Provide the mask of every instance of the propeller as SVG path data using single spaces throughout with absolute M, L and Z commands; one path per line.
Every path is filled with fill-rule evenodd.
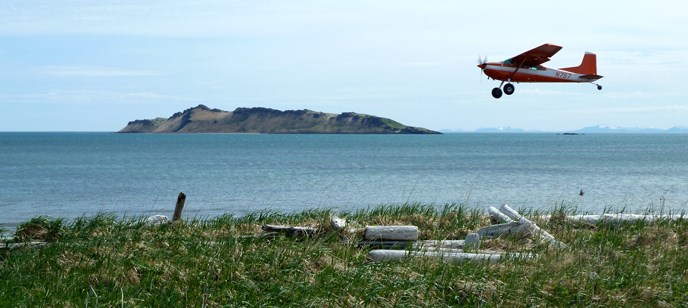
M 478 58 L 478 66 L 481 70 L 480 73 L 481 77 L 480 80 L 482 81 L 483 72 L 486 67 L 486 64 L 488 60 L 486 55 L 484 58 L 481 58 L 479 55 Z
M 484 58 L 481 58 L 479 55 L 478 60 L 478 67 L 480 67 L 482 71 L 483 69 L 484 71 L 487 62 L 488 60 L 486 55 Z

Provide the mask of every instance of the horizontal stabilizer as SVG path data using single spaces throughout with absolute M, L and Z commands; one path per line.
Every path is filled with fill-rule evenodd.
M 591 81 L 597 80 L 602 78 L 603 76 L 598 75 L 594 74 L 588 74 L 580 76 L 580 78 L 585 79 L 587 79 Z

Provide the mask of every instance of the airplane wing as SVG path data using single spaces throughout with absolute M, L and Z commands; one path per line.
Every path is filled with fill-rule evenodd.
M 505 61 L 515 65 L 520 65 L 527 66 L 531 67 L 540 65 L 550 60 L 550 57 L 557 53 L 562 47 L 557 45 L 549 44 L 544 44 L 540 46 L 532 49 L 516 56 L 510 59 Z

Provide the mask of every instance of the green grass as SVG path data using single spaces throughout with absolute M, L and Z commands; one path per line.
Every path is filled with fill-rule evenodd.
M 258 238 L 249 235 L 261 234 L 260 224 L 320 225 L 329 223 L 332 210 L 311 210 L 295 214 L 264 212 L 238 217 L 227 215 L 205 220 L 190 220 L 156 227 L 144 225 L 143 219 L 117 219 L 113 216 L 103 215 L 68 222 L 41 217 L 35 218 L 17 227 L 17 236 L 26 241 L 37 238 L 50 241 L 46 247 L 0 251 L 0 307 L 35 306 L 310 306 L 452 306 L 460 305 L 519 306 L 545 305 L 550 306 L 684 306 L 688 300 L 688 222 L 666 221 L 651 224 L 642 222 L 592 225 L 569 222 L 555 218 L 538 224 L 570 247 L 559 250 L 531 239 L 510 237 L 483 241 L 482 249 L 536 252 L 540 257 L 531 260 L 513 259 L 494 264 L 482 262 L 446 263 L 432 259 L 410 259 L 399 262 L 372 263 L 366 259 L 367 251 L 356 247 L 361 234 L 330 231 L 313 238 L 297 239 L 284 237 Z M 440 208 L 432 205 L 408 204 L 341 213 L 352 227 L 379 224 L 413 224 L 420 228 L 422 239 L 463 239 L 467 233 L 489 225 L 489 219 L 476 210 L 452 204 Z M 566 209 L 555 209 L 552 214 L 572 214 Z

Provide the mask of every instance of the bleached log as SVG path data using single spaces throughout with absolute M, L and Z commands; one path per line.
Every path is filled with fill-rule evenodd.
M 155 226 L 160 225 L 166 223 L 170 222 L 169 221 L 168 217 L 164 215 L 151 215 L 153 216 L 149 216 L 145 221 L 146 224 L 151 226 Z
M 463 249 L 465 241 L 463 240 L 426 240 L 424 241 L 418 241 L 413 244 L 413 247 L 418 249 L 423 248 L 432 248 L 430 247 L 439 248 L 444 248 Z
M 372 240 L 374 241 L 363 240 L 358 243 L 358 247 L 362 248 L 385 249 L 407 249 L 409 248 L 421 250 L 446 249 L 463 249 L 465 240 L 435 240 L 413 241 L 380 241 Z
M 601 222 L 630 222 L 639 221 L 654 222 L 658 220 L 670 220 L 672 221 L 684 219 L 688 219 L 688 215 L 679 214 L 671 215 L 654 215 L 632 214 L 621 213 L 615 214 L 606 213 L 608 214 L 590 215 L 572 215 L 566 216 L 566 219 L 572 221 L 577 221 L 594 224 Z M 550 220 L 551 215 L 540 216 L 546 220 Z
M 516 211 L 510 207 L 506 204 L 502 204 L 504 205 L 500 206 L 499 211 L 510 218 L 511 219 L 517 221 L 521 220 L 523 217 Z
M 542 229 L 533 222 L 526 218 L 522 216 L 516 211 L 511 208 L 506 204 L 504 204 L 500 207 L 500 211 L 511 218 L 527 226 L 528 230 L 533 234 L 551 243 L 552 244 L 561 248 L 566 247 L 566 244 L 557 240 L 551 234 L 546 231 Z
M 398 250 L 378 249 L 374 249 L 376 250 L 371 250 L 368 254 L 369 259 L 373 261 L 392 260 L 399 261 L 397 260 L 402 260 L 410 256 L 412 252 L 405 250 Z
M 384 249 L 400 249 L 402 250 L 410 248 L 416 248 L 417 242 L 411 241 L 392 241 L 370 240 L 372 241 L 367 240 L 363 240 L 358 243 L 358 247 L 361 248 Z
M 317 233 L 318 229 L 311 227 L 292 226 L 274 225 L 266 224 L 261 227 L 261 229 L 266 232 L 275 232 L 285 234 L 288 236 L 309 236 L 313 235 Z
M 450 262 L 457 262 L 471 260 L 496 262 L 505 257 L 524 258 L 532 258 L 533 254 L 507 253 L 467 253 L 463 252 L 435 251 L 416 251 L 394 250 L 371 250 L 367 256 L 373 261 L 392 260 L 402 260 L 409 257 L 426 257 L 439 258 L 443 261 Z
M 365 230 L 365 239 L 370 240 L 389 240 L 394 241 L 399 240 L 404 241 L 414 241 L 418 239 L 419 234 L 418 227 L 409 225 L 405 226 L 367 226 Z
M 490 215 L 493 219 L 499 223 L 505 223 L 512 222 L 513 220 L 493 206 L 488 206 L 488 211 Z
M 6 249 L 10 250 L 22 248 L 33 247 L 42 247 L 47 245 L 47 242 L 41 241 L 33 241 L 29 242 L 8 243 L 0 243 L 0 249 Z
M 511 222 L 489 226 L 479 229 L 476 233 L 482 237 L 497 237 L 503 235 L 523 235 L 528 232 L 528 228 L 523 223 L 519 222 L 511 221 Z
M 470 250 L 475 250 L 479 249 L 481 241 L 480 240 L 480 235 L 476 233 L 469 233 L 466 237 L 463 249 Z
M 346 220 L 337 216 L 332 216 L 330 224 L 333 230 L 341 230 L 345 228 L 346 226 Z

